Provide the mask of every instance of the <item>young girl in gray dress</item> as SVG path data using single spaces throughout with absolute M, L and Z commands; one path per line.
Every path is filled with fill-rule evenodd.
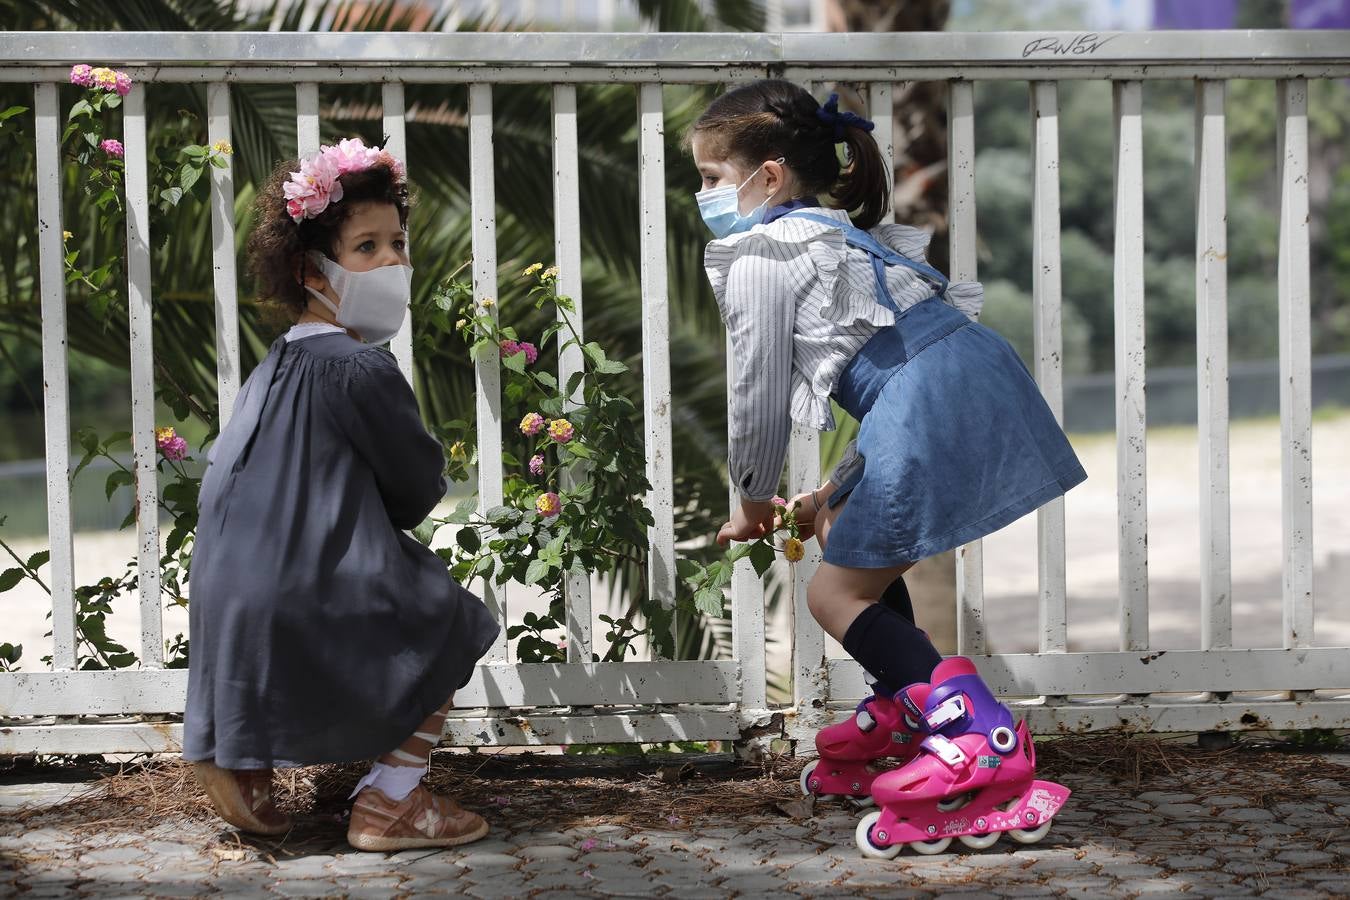
M 249 376 L 211 453 L 202 484 L 191 581 L 191 651 L 184 748 L 221 818 L 246 831 L 283 834 L 292 824 L 271 802 L 272 767 L 377 759 L 357 788 L 347 839 L 358 849 L 384 850 L 460 844 L 482 837 L 489 827 L 479 816 L 419 786 L 432 748 L 439 742 L 453 692 L 464 685 L 499 631 L 481 601 L 450 579 L 444 562 L 406 533 L 431 511 L 445 491 L 443 450 L 422 425 L 415 395 L 383 345 L 397 332 L 408 307 L 411 276 L 405 234 L 409 202 L 403 165 L 386 152 L 347 139 L 300 162 L 282 164 L 259 195 L 250 255 L 261 299 L 279 303 L 296 321 Z
M 876 681 L 876 695 L 862 703 L 855 718 L 826 730 L 816 740 L 822 759 L 802 785 L 818 794 L 866 795 L 876 774 L 866 763 L 883 756 L 914 757 L 925 734 L 971 727 L 972 693 L 961 716 L 948 707 L 938 719 L 925 719 L 924 701 L 931 678 L 935 698 L 947 670 L 933 674 L 942 659 L 922 631 L 879 597 L 914 563 L 991 533 L 1069 490 L 1087 476 L 1018 355 L 1000 336 L 975 322 L 983 297 L 978 283 L 953 284 L 923 261 L 928 234 L 904 225 L 880 225 L 894 181 L 864 118 L 837 109 L 837 97 L 822 107 L 807 91 L 787 81 L 767 80 L 735 88 L 716 99 L 686 136 L 702 181 L 699 210 L 716 238 L 706 249 L 704 264 L 732 342 L 728 469 L 741 500 L 717 536 L 719 543 L 754 539 L 774 527 L 774 507 L 793 420 L 820 430 L 835 428 L 831 399 L 861 422 L 859 437 L 825 483 L 794 498 L 798 521 L 823 547 L 823 561 L 807 589 L 810 613 Z M 961 676 L 977 678 L 967 660 L 960 662 Z

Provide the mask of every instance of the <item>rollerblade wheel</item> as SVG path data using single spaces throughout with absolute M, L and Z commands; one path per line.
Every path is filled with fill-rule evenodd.
M 878 859 L 893 859 L 900 853 L 901 845 L 879 846 L 873 842 L 872 830 L 881 817 L 880 810 L 868 813 L 860 820 L 855 831 L 855 841 L 862 854 L 866 857 Z
M 962 844 L 971 849 L 978 850 L 986 849 L 994 845 L 998 840 L 999 836 L 999 832 L 991 832 L 984 834 L 972 834 L 959 836 L 958 839 Z
M 818 766 L 820 760 L 813 760 L 804 767 L 799 777 L 799 784 L 801 792 L 805 796 L 810 796 L 815 793 L 810 786 L 810 781 Z M 824 794 L 816 794 L 817 799 L 823 801 L 827 801 L 835 799 L 836 795 Z
M 1025 844 L 1033 844 L 1038 842 L 1044 838 L 1048 832 L 1052 824 L 1052 820 L 1046 820 L 1042 824 L 1035 828 L 1029 829 L 1011 829 L 1007 833 L 1011 838 L 1020 843 Z
M 947 850 L 952 840 L 949 836 L 932 841 L 923 842 L 921 841 L 911 842 L 908 846 L 917 853 L 924 855 L 934 855 L 939 854 Z

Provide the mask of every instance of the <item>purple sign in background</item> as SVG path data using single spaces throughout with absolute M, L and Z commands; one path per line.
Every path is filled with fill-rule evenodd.
M 1350 0 L 1291 0 L 1289 14 L 1289 27 L 1297 29 L 1341 29 L 1350 28 Z
M 1236 25 L 1239 0 L 1154 0 L 1152 28 L 1157 29 L 1179 30 L 1202 29 L 1231 29 Z M 1350 29 L 1350 0 L 1288 0 L 1288 27 L 1295 29 Z
M 1236 21 L 1238 0 L 1154 0 L 1153 15 L 1153 28 L 1171 30 L 1210 29 L 1232 29 Z

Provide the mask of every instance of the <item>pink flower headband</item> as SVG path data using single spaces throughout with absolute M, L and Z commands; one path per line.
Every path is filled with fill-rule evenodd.
M 319 216 L 330 204 L 340 201 L 343 196 L 343 188 L 339 179 L 342 175 L 362 171 L 377 165 L 387 165 L 400 183 L 407 178 L 404 163 L 379 147 L 366 147 L 359 138 L 341 140 L 336 146 L 322 146 L 318 153 L 302 161 L 300 170 L 291 173 L 283 188 L 288 213 L 296 223 Z

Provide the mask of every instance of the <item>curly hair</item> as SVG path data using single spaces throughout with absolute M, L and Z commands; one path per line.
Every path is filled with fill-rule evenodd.
M 294 275 L 295 261 L 309 250 L 317 250 L 334 259 L 340 228 L 357 202 L 368 201 L 393 204 L 397 209 L 401 226 L 406 228 L 411 201 L 406 181 L 399 178 L 388 165 L 377 164 L 361 171 L 344 174 L 340 179 L 343 190 L 342 200 L 329 205 L 319 216 L 295 222 L 287 212 L 283 186 L 292 172 L 300 168 L 299 160 L 291 159 L 280 164 L 273 172 L 258 195 L 255 204 L 255 226 L 248 242 L 249 267 L 254 279 L 259 299 L 276 304 L 293 319 L 302 315 L 309 296 Z
M 716 98 L 685 133 L 683 143 L 687 152 L 697 136 L 714 157 L 734 160 L 747 170 L 766 160 L 782 157 L 809 194 L 828 194 L 836 207 L 850 212 L 857 227 L 869 228 L 879 223 L 890 202 L 891 178 L 874 136 L 859 126 L 843 127 L 842 141 L 847 145 L 849 165 L 842 168 L 835 146 L 840 140 L 833 125 L 825 123 L 819 115 L 820 105 L 807 90 L 787 80 L 767 79 L 740 86 Z

